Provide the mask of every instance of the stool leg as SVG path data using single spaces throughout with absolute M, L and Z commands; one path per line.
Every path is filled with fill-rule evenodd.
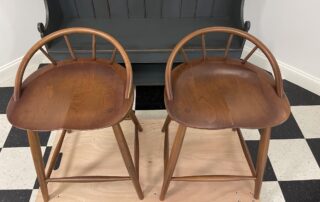
M 259 199 L 261 189 L 264 173 L 267 160 L 268 150 L 270 139 L 271 132 L 271 128 L 264 128 L 262 132 L 259 144 L 258 157 L 257 156 L 256 172 L 257 174 L 255 182 L 254 198 L 257 199 Z
M 132 110 L 130 113 L 130 116 L 135 125 L 135 132 L 134 149 L 134 163 L 136 171 L 139 180 L 139 140 L 138 131 L 142 132 L 141 131 L 143 130 L 141 125 L 135 114 L 136 113 Z
M 166 119 L 163 126 L 161 131 L 164 132 L 165 132 L 165 131 L 168 127 L 171 121 L 171 117 L 170 119 L 169 115 L 167 115 Z
M 144 198 L 139 181 L 138 176 L 135 169 L 127 143 L 125 139 L 121 128 L 119 123 L 113 126 L 112 126 L 118 145 L 123 158 L 125 164 L 129 174 L 132 180 L 134 186 L 138 195 L 139 199 L 143 199 Z
M 30 130 L 27 130 L 28 138 L 29 143 L 33 160 L 37 175 L 37 177 L 40 187 L 44 201 L 49 201 L 49 196 L 48 191 L 47 184 L 45 181 L 45 172 L 44 161 L 43 163 L 41 148 L 38 133 Z
M 170 183 L 175 167 L 180 153 L 182 145 L 186 130 L 186 127 L 181 125 L 179 125 L 178 129 L 172 148 L 169 161 L 165 169 L 165 173 L 163 183 L 161 192 L 160 197 L 160 201 L 164 200 L 164 199 Z
M 143 130 L 141 125 L 136 116 L 134 111 L 133 110 L 130 112 L 130 116 L 135 125 L 141 133 L 142 129 Z

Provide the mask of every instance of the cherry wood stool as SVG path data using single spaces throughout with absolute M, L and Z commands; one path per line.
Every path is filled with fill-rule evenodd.
M 162 129 L 165 133 L 164 156 L 164 178 L 160 196 L 160 200 L 164 200 L 167 191 L 171 181 L 224 181 L 255 180 L 254 198 L 259 198 L 267 157 L 271 128 L 284 122 L 290 114 L 290 106 L 287 98 L 283 90 L 283 85 L 280 71 L 277 62 L 272 54 L 266 46 L 256 38 L 246 32 L 232 28 L 222 27 L 209 27 L 192 32 L 181 40 L 174 48 L 167 62 L 165 77 L 165 103 L 168 113 L 166 120 Z M 174 170 L 177 162 L 184 138 L 187 127 L 212 130 L 230 128 L 236 130 L 240 139 L 241 145 L 250 168 L 252 176 L 218 175 L 180 176 L 173 177 Z M 256 167 L 255 169 L 246 144 L 242 136 L 240 128 L 262 129 Z M 219 57 L 209 57 L 207 54 L 205 36 L 210 33 L 213 34 L 225 34 L 227 37 L 227 42 L 223 56 Z M 228 52 L 231 51 L 233 37 L 241 37 L 255 45 L 251 52 L 243 59 L 235 59 L 228 56 Z M 267 58 L 271 65 L 275 78 L 262 69 L 248 62 L 249 57 L 259 48 Z M 203 58 L 189 59 L 183 47 L 189 41 L 198 36 L 200 36 Z M 179 126 L 175 138 L 169 158 L 169 151 L 168 128 L 171 120 L 178 122 Z M 172 71 L 172 66 L 177 53 L 181 52 L 185 62 L 177 66 Z
M 139 181 L 139 147 L 138 130 L 142 132 L 142 128 L 132 109 L 133 102 L 132 69 L 130 61 L 124 49 L 116 39 L 104 32 L 92 29 L 79 27 L 60 30 L 45 37 L 36 43 L 25 55 L 19 67 L 16 77 L 13 95 L 9 102 L 6 115 L 13 126 L 27 130 L 30 147 L 39 183 L 44 201 L 49 201 L 47 183 L 52 182 L 98 182 L 132 180 L 133 184 L 140 199 L 144 198 Z M 130 176 L 71 176 L 59 178 L 50 178 L 55 163 L 63 142 L 66 132 L 72 130 L 87 130 L 104 128 L 112 126 L 115 136 L 128 172 Z M 48 164 L 46 172 L 41 152 L 38 131 L 49 131 L 62 129 L 62 133 L 56 147 L 53 152 L 52 159 Z M 77 58 L 69 39 L 69 34 L 84 34 L 92 37 L 92 54 L 92 58 Z M 57 61 L 48 54 L 43 47 L 58 37 L 63 37 L 72 59 Z M 119 122 L 120 123 L 127 116 L 131 118 L 135 125 L 134 164 Z M 30 60 L 39 49 L 51 62 L 33 73 L 22 82 L 24 72 Z M 115 46 L 111 59 L 96 59 L 96 52 L 97 36 Z M 116 52 L 119 52 L 126 67 L 124 67 L 115 62 Z

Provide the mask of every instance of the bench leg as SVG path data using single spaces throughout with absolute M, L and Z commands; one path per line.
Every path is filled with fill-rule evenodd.
M 163 132 L 167 131 L 165 130 L 169 128 L 168 127 L 171 121 L 171 119 L 168 114 L 167 116 L 161 131 Z
M 130 113 L 130 116 L 135 125 L 141 133 L 142 129 L 143 130 L 141 125 L 135 114 L 136 113 L 132 110 Z
M 182 145 L 186 130 L 186 127 L 181 125 L 179 125 L 177 133 L 173 144 L 172 149 L 170 156 L 170 158 L 165 168 L 165 172 L 164 177 L 162 188 L 160 196 L 160 201 L 164 200 L 166 194 L 172 177 L 181 149 Z
M 138 195 L 139 199 L 141 199 L 142 200 L 144 198 L 139 181 L 139 178 L 132 160 L 131 156 L 127 143 L 125 139 L 121 128 L 119 123 L 113 126 L 112 126 L 118 145 L 123 158 L 125 164 L 129 174 L 132 180 L 134 186 Z
M 271 132 L 271 128 L 264 128 L 262 132 L 259 144 L 259 148 L 258 153 L 256 168 L 256 177 L 255 184 L 254 197 L 255 199 L 259 199 L 261 189 L 264 173 L 267 160 L 268 150 L 270 139 Z
M 40 187 L 41 191 L 44 201 L 49 201 L 49 196 L 48 191 L 47 184 L 45 180 L 45 170 L 44 163 L 42 157 L 41 147 L 39 139 L 38 133 L 30 130 L 27 130 L 28 138 L 29 143 L 33 160 L 37 175 L 37 177 Z

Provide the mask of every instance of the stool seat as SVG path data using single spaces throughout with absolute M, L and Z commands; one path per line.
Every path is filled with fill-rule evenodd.
M 290 114 L 290 109 L 288 99 L 284 94 L 281 99 L 276 93 L 274 80 L 266 71 L 248 62 L 243 65 L 239 59 L 216 58 L 204 60 L 200 59 L 178 65 L 172 72 L 172 90 L 174 95 L 172 100 L 165 99 L 166 107 L 170 117 L 181 124 L 190 127 L 208 129 L 239 128 L 262 128 L 271 127 L 278 125 L 286 120 Z
M 133 102 L 133 95 L 128 99 L 124 99 L 126 79 L 126 72 L 125 68 L 117 64 L 110 64 L 110 61 L 99 59 L 78 59 L 76 60 L 64 61 L 60 62 L 56 65 L 48 64 L 36 71 L 23 82 L 20 100 L 14 101 L 12 97 L 8 106 L 7 115 L 10 122 L 15 126 L 19 128 L 39 131 L 43 130 L 72 129 L 84 130 L 101 128 L 110 126 L 115 124 L 122 120 L 130 110 Z
M 109 34 L 95 29 L 79 27 L 58 30 L 46 36 L 34 44 L 24 56 L 17 71 L 13 95 L 7 106 L 7 116 L 10 123 L 14 126 L 26 130 L 32 157 L 37 175 L 37 180 L 39 184 L 43 201 L 48 202 L 50 197 L 47 184 L 53 182 L 72 183 L 86 183 L 131 180 L 139 198 L 141 201 L 144 197 L 139 180 L 139 141 L 138 132 L 143 130 L 131 107 L 133 103 L 132 68 L 130 60 L 125 50 L 119 42 Z M 98 175 L 51 177 L 55 165 L 67 132 L 72 134 L 72 130 L 86 130 L 104 128 L 112 126 L 116 141 L 128 172 L 129 176 L 114 176 Z M 50 160 L 45 167 L 41 150 L 40 140 L 38 131 L 49 131 L 63 129 L 50 156 Z M 91 36 L 91 58 L 78 57 L 79 52 L 75 52 L 68 37 L 77 34 Z M 66 59 L 58 61 L 45 50 L 46 45 L 61 37 L 63 37 L 72 59 Z M 134 140 L 134 162 L 121 128 L 120 123 L 127 115 L 135 125 Z M 29 76 L 22 82 L 26 68 L 36 52 L 41 52 L 52 63 L 42 67 Z M 97 38 L 113 45 L 114 48 L 110 59 L 97 59 Z M 121 57 L 124 67 L 116 62 L 118 53 Z
M 175 46 L 170 55 L 166 66 L 165 89 L 165 102 L 168 114 L 162 129 L 165 133 L 164 142 L 164 157 L 165 171 L 163 183 L 159 199 L 164 200 L 171 181 L 196 181 L 200 182 L 254 180 L 254 198 L 259 199 L 266 164 L 271 132 L 271 127 L 278 125 L 285 121 L 290 116 L 290 108 L 288 100 L 284 92 L 281 73 L 277 61 L 269 49 L 257 38 L 244 31 L 228 27 L 207 27 L 193 32 L 186 36 Z M 213 175 L 173 176 L 175 168 L 182 146 L 187 127 L 212 130 L 217 129 L 231 128 L 237 132 L 241 146 L 252 175 Z M 260 139 L 257 154 L 256 165 L 254 166 L 249 150 L 241 132 L 241 128 L 260 129 Z M 227 34 L 225 50 L 219 56 L 213 57 L 207 54 L 206 39 L 208 34 Z M 242 58 L 231 58 L 232 45 L 235 37 L 242 37 L 245 41 L 253 44 L 253 48 Z M 272 69 L 273 76 L 266 71 L 248 62 L 249 58 L 259 49 L 267 59 Z M 185 49 L 191 40 L 195 40 L 200 37 L 202 50 L 201 58 L 195 59 L 189 58 Z M 178 122 L 179 126 L 169 154 L 169 125 L 172 120 Z M 185 62 L 173 68 L 173 63 L 180 52 Z

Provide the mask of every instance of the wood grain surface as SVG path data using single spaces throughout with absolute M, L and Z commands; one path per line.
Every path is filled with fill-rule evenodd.
M 222 175 L 251 175 L 250 169 L 242 152 L 241 145 L 237 133 L 231 129 L 214 131 L 201 130 L 188 128 L 185 137 L 180 156 L 173 176 L 198 175 L 206 174 L 211 175 L 217 174 Z M 74 130 L 72 134 L 66 134 L 65 140 L 61 150 L 63 154 L 61 163 L 59 169 L 53 171 L 51 177 L 56 177 L 82 175 L 116 175 L 123 176 L 128 175 L 111 128 L 105 129 L 79 132 Z M 144 201 L 159 201 L 159 196 L 163 178 L 163 150 L 164 134 L 160 131 L 166 116 L 157 116 L 153 118 L 137 113 L 138 118 L 140 121 L 144 130 L 139 133 L 140 137 L 140 181 L 145 197 Z M 253 197 L 254 181 L 226 182 L 181 182 L 175 181 L 171 182 L 165 201 L 185 201 L 255 201 Z M 130 181 L 122 181 L 118 182 L 94 183 L 49 183 L 48 186 L 51 201 L 119 201 L 123 202 L 130 201 L 140 201 L 137 197 L 135 190 Z M 133 154 L 134 130 L 131 130 L 134 126 L 131 120 L 126 120 L 120 123 L 132 154 Z M 172 122 L 169 129 L 170 149 L 177 129 L 177 123 Z M 38 192 L 37 201 L 42 201 L 41 192 Z M 56 136 L 55 145 L 60 137 Z M 56 134 L 60 134 L 59 130 Z

